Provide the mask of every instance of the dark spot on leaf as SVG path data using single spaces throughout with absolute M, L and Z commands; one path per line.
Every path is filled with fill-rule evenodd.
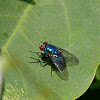
M 8 36 L 8 34 L 7 33 L 3 33 L 3 35 L 6 39 Z
M 1 47 L 0 49 L 0 55 L 1 53 Z
M 21 0 L 19 1 L 23 1 L 27 3 L 35 5 L 37 3 L 33 0 Z

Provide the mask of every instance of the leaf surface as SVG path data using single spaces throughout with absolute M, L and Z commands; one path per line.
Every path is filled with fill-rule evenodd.
M 5 86 L 4 99 L 8 100 L 13 98 L 17 100 L 28 99 L 35 99 L 42 98 L 39 100 L 44 100 L 44 98 L 49 99 L 66 100 L 72 100 L 77 98 L 83 94 L 87 90 L 91 83 L 95 75 L 97 67 L 100 62 L 100 30 L 99 26 L 100 20 L 99 21 L 100 16 L 99 12 L 100 8 L 99 1 L 95 0 L 96 1 L 86 0 L 84 1 L 80 0 L 76 1 L 70 0 L 39 0 L 33 1 L 29 0 L 9 0 L 11 1 L 6 0 L 2 1 L 0 1 L 0 25 L 1 29 L 0 38 L 0 45 L 2 52 L 2 54 L 6 53 L 10 60 L 12 61 L 14 68 L 11 66 L 10 70 L 6 73 L 5 78 Z M 64 49 L 75 55 L 79 60 L 79 65 L 72 67 L 68 67 L 69 80 L 65 81 L 58 77 L 54 71 L 52 78 L 50 73 L 50 65 L 43 67 L 38 63 L 31 64 L 30 62 L 33 61 L 30 57 L 38 58 L 38 56 L 29 52 L 30 50 L 36 52 L 40 52 L 38 46 L 39 42 L 49 41 L 47 42 L 56 46 Z

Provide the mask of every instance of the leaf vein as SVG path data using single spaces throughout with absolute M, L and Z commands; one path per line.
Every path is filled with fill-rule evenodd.
M 2 50 L 2 55 L 8 47 L 10 44 L 14 36 L 16 35 L 18 29 L 21 25 L 24 19 L 24 20 L 30 9 L 31 9 L 32 5 L 31 4 L 27 8 L 21 19 L 20 19 L 20 21 L 19 21 L 18 25 L 16 27 L 14 30 L 8 41 L 7 41 L 6 45 L 3 47 L 3 50 Z M 31 2 L 32 3 L 32 2 Z
M 67 12 L 64 1 L 62 0 L 61 0 L 64 10 L 64 11 L 66 18 L 66 24 L 68 25 L 69 37 L 69 52 L 70 50 L 71 38 L 71 34 L 69 22 L 68 12 Z

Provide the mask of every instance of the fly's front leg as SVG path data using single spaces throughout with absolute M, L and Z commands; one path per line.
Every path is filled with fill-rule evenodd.
M 46 58 L 46 55 L 45 54 L 40 52 L 36 52 L 30 51 L 32 53 L 37 54 L 39 58 L 38 59 L 31 57 L 33 59 L 37 61 L 33 62 L 29 62 L 32 63 L 40 63 L 40 64 L 43 68 L 46 64 L 42 66 L 42 61 L 41 63 L 40 57 L 42 59 Z
M 31 57 L 32 59 L 37 60 L 35 62 L 30 62 L 30 63 L 40 63 L 41 66 L 42 66 L 42 64 L 40 59 L 42 54 L 41 54 L 41 52 L 33 52 L 33 51 L 28 51 L 32 53 L 34 53 L 37 54 L 39 57 L 38 59 Z M 39 54 L 40 53 L 40 54 Z
M 29 62 L 32 63 L 40 63 L 41 67 L 42 65 L 41 60 L 39 59 L 40 58 L 36 59 L 32 57 L 31 58 L 37 61 L 33 62 Z
M 39 53 L 41 54 L 41 52 L 36 52 L 30 51 L 29 52 L 36 54 L 40 57 Z

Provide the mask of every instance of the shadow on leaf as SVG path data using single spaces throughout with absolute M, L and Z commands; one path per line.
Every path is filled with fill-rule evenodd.
M 36 5 L 36 2 L 33 0 L 21 0 L 19 1 L 23 1 L 30 4 L 35 5 Z
M 37 61 L 35 62 L 30 62 L 33 63 L 40 63 L 41 66 L 44 67 L 47 65 L 50 65 L 51 67 L 51 77 L 52 75 L 52 71 L 53 71 L 63 80 L 68 80 L 69 77 L 68 74 L 67 68 L 65 69 L 63 73 L 61 73 L 53 63 L 51 59 L 49 58 L 51 57 L 47 57 L 43 54 L 39 56 L 38 54 L 39 58 L 37 59 L 32 57 L 31 58 Z M 38 59 L 40 58 L 41 58 L 43 62 L 40 62 L 42 61 Z M 43 66 L 43 64 L 44 64 L 44 65 Z

